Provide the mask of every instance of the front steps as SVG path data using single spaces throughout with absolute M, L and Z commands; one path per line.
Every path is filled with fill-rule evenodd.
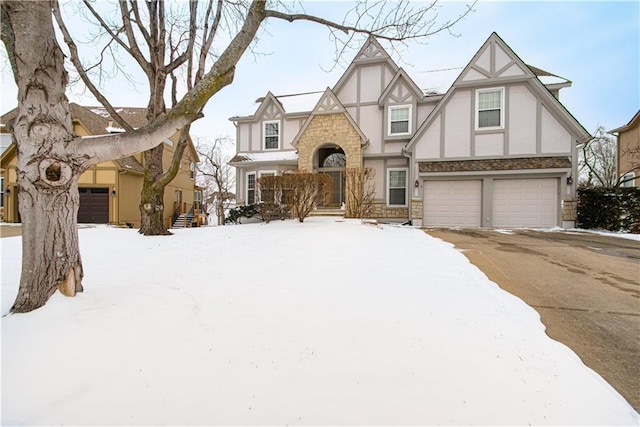
M 345 210 L 343 210 L 339 208 L 318 208 L 313 210 L 312 210 L 309 215 L 310 216 L 321 216 L 340 217 L 344 218 L 345 214 Z
M 172 225 L 172 228 L 184 228 L 191 227 L 193 221 L 194 215 L 190 213 L 181 213 L 176 219 Z

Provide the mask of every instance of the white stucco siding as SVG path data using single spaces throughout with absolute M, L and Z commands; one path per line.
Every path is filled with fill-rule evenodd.
M 536 154 L 537 110 L 537 99 L 526 86 L 514 86 L 509 89 L 509 116 L 508 128 L 509 132 L 508 151 L 508 155 L 532 154 Z
M 238 126 L 238 140 L 237 144 L 238 146 L 238 151 L 242 152 L 246 151 L 250 151 L 250 135 L 249 133 L 250 125 L 245 123 L 240 123 Z
M 484 80 L 488 78 L 483 74 L 473 69 L 470 69 L 467 73 L 462 80 L 464 81 L 483 80 Z
M 445 118 L 444 141 L 445 147 L 443 156 L 449 158 L 454 157 L 470 157 L 471 98 L 471 91 L 459 91 L 452 96 L 445 108 Z
M 383 70 L 383 85 L 385 89 L 389 84 L 395 75 L 395 73 L 387 66 L 385 66 Z
M 344 85 L 340 91 L 336 95 L 342 104 L 353 104 L 357 102 L 357 72 L 353 72 L 347 79 Z
M 441 116 L 439 113 L 434 119 L 429 126 L 416 143 L 414 150 L 416 159 L 435 159 L 441 157 L 440 148 L 441 124 Z
M 494 44 L 495 70 L 499 70 L 508 65 L 512 60 L 511 56 L 501 48 L 498 44 Z M 487 49 L 485 53 L 489 50 Z
M 436 105 L 418 105 L 417 108 L 417 122 L 415 127 L 416 129 L 423 123 L 430 113 L 434 110 L 435 106 Z
M 525 73 L 517 64 L 513 64 L 510 66 L 504 71 L 500 74 L 500 77 L 522 76 L 526 74 Z
M 262 136 L 261 127 L 261 123 L 259 122 L 250 124 L 251 130 L 250 142 L 249 151 L 262 151 L 261 134 Z
M 476 62 L 475 65 L 485 70 L 486 71 L 490 71 L 491 69 L 491 54 L 489 49 L 486 49 L 479 57 Z
M 543 105 L 542 109 L 541 122 L 541 149 L 542 153 L 567 153 L 571 152 L 571 136 L 565 129 L 552 115 Z
M 292 149 L 293 147 L 291 143 L 299 131 L 300 129 L 300 120 L 285 120 L 283 124 L 283 132 L 280 147 L 281 149 L 288 150 Z
M 360 102 L 377 102 L 382 92 L 382 72 L 385 70 L 379 65 L 364 67 L 360 68 Z
M 360 107 L 360 121 L 359 125 L 361 130 L 369 139 L 370 144 L 366 151 L 369 153 L 378 153 L 382 152 L 382 137 L 383 115 L 383 110 L 376 105 L 369 105 Z
M 404 142 L 386 142 L 385 145 L 384 149 L 385 153 L 390 153 L 401 154 L 402 148 L 407 144 Z
M 498 156 L 503 155 L 504 151 L 504 133 L 496 133 L 494 134 L 484 134 L 476 135 L 475 140 L 475 156 Z

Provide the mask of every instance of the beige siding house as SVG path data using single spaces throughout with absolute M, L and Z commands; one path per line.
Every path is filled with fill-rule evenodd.
M 622 180 L 622 186 L 627 187 L 640 187 L 640 181 L 637 177 L 640 171 L 640 109 L 630 121 L 624 126 L 609 131 L 609 133 L 616 134 L 618 138 L 617 155 L 617 170 Z
M 140 224 L 140 214 L 139 205 L 144 173 L 142 153 L 125 158 L 101 163 L 90 168 L 80 176 L 78 184 L 80 196 L 80 205 L 78 215 L 78 223 L 102 223 L 126 225 L 137 228 Z M 195 185 L 195 164 L 199 159 L 193 143 L 189 140 L 189 145 L 184 154 L 179 172 L 172 182 L 166 187 L 164 196 L 165 206 L 165 221 L 168 227 L 179 213 L 190 210 L 195 203 L 202 200 L 200 188 Z M 17 157 L 15 144 L 10 143 L 2 154 L 1 161 L 3 186 L 2 203 L 2 220 L 6 222 L 20 222 L 17 199 L 16 166 Z M 74 132 L 80 136 L 86 136 L 122 132 L 102 107 L 85 107 L 71 103 L 70 107 L 74 126 Z M 119 108 L 119 113 L 135 128 L 146 125 L 146 108 Z M 13 110 L 0 117 L 0 135 L 6 140 L 10 140 L 11 125 L 17 110 Z M 164 141 L 163 160 L 165 171 L 168 167 L 179 135 L 177 134 Z
M 570 81 L 525 64 L 497 34 L 493 32 L 444 94 L 422 90 L 403 69 L 398 66 L 374 38 L 368 40 L 336 84 L 322 91 L 295 96 L 276 96 L 268 92 L 252 115 L 231 117 L 237 128 L 237 153 L 230 163 L 237 168 L 236 189 L 238 205 L 256 202 L 256 179 L 265 174 L 278 174 L 294 169 L 330 174 L 334 180 L 334 196 L 328 205 L 339 206 L 345 199 L 344 167 L 374 168 L 376 195 L 371 217 L 391 221 L 410 221 L 417 226 L 499 227 L 539 227 L 572 226 L 576 194 L 576 145 L 589 139 L 590 135 L 558 100 L 560 88 L 571 86 Z

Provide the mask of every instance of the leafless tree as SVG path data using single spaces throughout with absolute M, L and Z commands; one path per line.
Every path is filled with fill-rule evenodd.
M 198 140 L 197 146 L 197 150 L 201 160 L 197 167 L 199 178 L 202 178 L 202 183 L 205 188 L 204 199 L 208 204 L 212 204 L 216 215 L 218 225 L 224 225 L 225 221 L 225 211 L 235 197 L 233 190 L 235 186 L 235 171 L 228 163 L 231 158 L 230 151 L 233 142 L 228 138 L 217 138 L 212 141 L 206 140 Z
M 598 186 L 610 188 L 619 184 L 619 178 L 616 170 L 617 146 L 615 137 L 605 131 L 604 127 L 599 126 L 596 131 L 593 139 L 583 144 L 579 161 L 579 168 L 580 184 L 589 187 Z
M 0 0 L 1 37 L 18 87 L 18 105 L 13 132 L 17 144 L 18 160 L 16 165 L 19 209 L 23 224 L 22 231 L 23 252 L 20 288 L 11 312 L 27 312 L 42 306 L 57 289 L 69 297 L 82 290 L 83 271 L 78 242 L 77 213 L 79 204 L 78 179 L 82 173 L 95 164 L 128 156 L 151 149 L 176 132 L 185 129 L 200 116 L 207 101 L 221 89 L 233 81 L 236 65 L 254 40 L 262 24 L 268 19 L 315 22 L 342 34 L 363 34 L 394 42 L 415 38 L 424 38 L 449 29 L 470 10 L 470 6 L 456 19 L 439 24 L 432 16 L 434 4 L 426 6 L 408 1 L 372 3 L 352 21 L 334 22 L 315 15 L 287 11 L 280 2 L 268 3 L 264 1 L 209 2 L 214 17 L 213 7 L 232 6 L 239 29 L 227 35 L 229 42 L 219 48 L 209 65 L 193 56 L 197 26 L 196 12 L 200 3 L 195 0 L 189 2 L 189 19 L 184 38 L 168 43 L 163 1 L 148 0 L 139 8 L 136 0 L 119 0 L 122 26 L 115 28 L 101 24 L 105 31 L 110 31 L 115 42 L 132 55 L 145 72 L 150 83 L 149 124 L 134 130 L 124 121 L 119 121 L 103 95 L 99 100 L 127 132 L 83 139 L 74 133 L 68 101 L 65 92 L 69 81 L 62 51 L 56 37 L 53 21 L 55 15 L 76 68 L 84 68 L 72 51 L 77 48 L 65 26 L 56 0 L 38 1 Z M 163 92 L 169 75 L 182 66 L 187 66 L 185 92 L 178 102 L 178 84 L 172 90 L 172 109 L 166 109 Z M 162 201 L 147 197 L 143 192 L 143 208 L 152 217 L 163 209 Z M 163 170 L 147 170 L 147 180 L 157 187 L 169 176 Z M 200 55 L 208 56 L 207 37 L 200 42 Z M 145 154 L 145 161 L 155 162 L 157 154 Z M 136 36 L 141 36 L 147 50 L 146 57 Z M 214 27 L 214 18 L 201 21 Z M 95 3 L 88 1 L 82 2 L 87 8 Z M 145 235 L 147 224 L 140 229 Z M 83 78 L 83 82 L 90 88 L 91 84 Z M 150 230 L 151 235 L 160 230 Z
M 346 195 L 346 216 L 352 218 L 364 218 L 369 216 L 375 196 L 375 183 L 373 180 L 375 176 L 375 170 L 371 168 L 346 168 L 345 171 L 347 197 Z

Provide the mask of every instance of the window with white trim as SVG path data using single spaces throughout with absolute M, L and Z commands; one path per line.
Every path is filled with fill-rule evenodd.
M 387 170 L 387 204 L 390 206 L 407 206 L 407 180 L 408 168 L 391 168 Z
M 0 207 L 4 207 L 4 197 L 5 193 L 4 184 L 4 177 L 0 177 Z
M 263 124 L 264 149 L 267 150 L 279 149 L 280 133 L 280 121 L 264 121 Z
M 388 136 L 410 135 L 411 131 L 411 105 L 404 105 L 400 106 L 390 106 L 388 112 Z
M 251 173 L 247 173 L 246 178 L 247 178 L 246 183 L 246 204 L 248 205 L 256 203 L 256 176 L 255 171 Z
M 491 89 L 480 89 L 476 91 L 476 130 L 504 128 L 504 88 L 493 88 Z

